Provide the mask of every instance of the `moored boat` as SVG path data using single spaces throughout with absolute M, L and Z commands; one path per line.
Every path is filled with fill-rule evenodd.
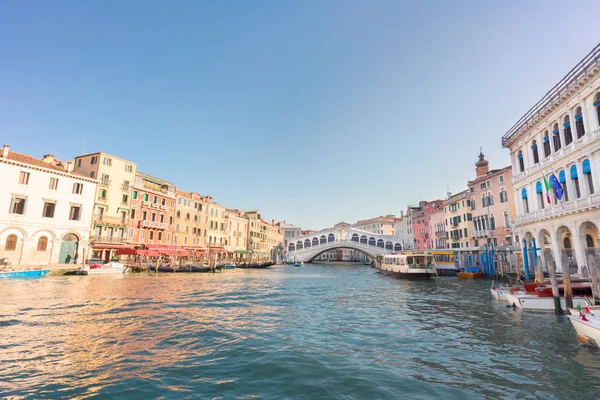
M 46 275 L 51 270 L 47 269 L 42 269 L 38 270 L 20 270 L 0 271 L 0 279 L 5 278 L 29 278 L 42 277 Z
M 184 266 L 181 266 L 177 271 L 177 272 L 198 273 L 204 273 L 211 272 L 211 267 L 209 266 L 199 266 L 188 265 Z
M 580 340 L 590 346 L 595 347 L 600 347 L 600 318 L 595 314 L 593 309 L 598 309 L 599 307 L 593 306 L 589 306 L 587 302 L 583 308 L 580 306 L 576 309 L 569 309 L 570 314 L 568 317 L 576 331 Z
M 463 270 L 463 271 L 459 272 L 455 275 L 459 278 L 468 279 L 482 278 L 484 277 L 484 273 L 482 272 L 481 268 L 477 267 L 468 267 Z
M 541 297 L 537 295 L 527 294 L 507 293 L 506 298 L 509 304 L 515 307 L 531 310 L 543 310 L 552 311 L 555 309 L 553 297 Z M 573 305 L 575 306 L 579 305 L 583 307 L 586 303 L 584 297 L 573 297 Z M 565 299 L 564 297 L 560 297 L 561 308 L 566 310 Z
M 454 258 L 454 251 L 449 251 L 433 250 L 432 252 L 434 256 L 436 270 L 438 276 L 456 276 L 458 271 L 455 265 Z
M 386 275 L 401 279 L 409 279 L 426 280 L 436 275 L 436 269 L 433 254 L 430 252 L 424 252 L 415 251 L 413 252 L 406 252 L 390 255 L 385 255 L 380 263 L 375 267 L 380 271 Z
M 492 285 L 490 289 L 492 296 L 497 300 L 503 302 L 507 302 L 507 294 L 511 293 L 514 294 L 526 294 L 522 286 L 499 285 L 492 281 Z
M 236 265 L 234 264 L 227 264 L 222 267 L 225 269 L 236 269 Z
M 296 263 L 292 265 L 296 267 L 301 267 L 303 266 L 303 262 L 299 262 L 301 263 Z
M 175 271 L 176 270 L 169 265 L 155 266 L 153 266 L 149 265 L 148 267 L 149 271 L 154 272 L 174 273 Z
M 122 274 L 126 272 L 126 266 L 120 263 L 116 262 L 112 262 L 103 265 L 99 264 L 86 265 L 74 272 L 79 275 L 94 275 L 117 274 Z
M 272 262 L 266 262 L 264 263 L 246 263 L 238 265 L 238 268 L 249 269 L 265 269 L 270 267 L 275 264 Z

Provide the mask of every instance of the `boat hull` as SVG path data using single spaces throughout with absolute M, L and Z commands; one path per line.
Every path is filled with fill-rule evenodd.
M 0 272 L 0 279 L 7 278 L 27 278 L 42 277 L 46 275 L 50 270 L 46 269 L 44 270 L 39 270 L 17 271 L 10 271 Z
M 183 266 L 178 269 L 177 272 L 184 273 L 206 273 L 211 272 L 211 267 L 207 266 Z
M 441 266 L 436 266 L 438 276 L 456 276 L 458 271 L 453 267 L 449 268 L 439 267 Z
M 387 271 L 379 269 L 384 275 L 392 277 L 398 279 L 421 280 L 426 280 L 431 278 L 436 275 L 430 272 L 401 272 Z
M 482 278 L 484 277 L 484 273 L 482 272 L 459 272 L 455 275 L 459 278 L 466 279 L 475 279 Z
M 125 268 L 96 268 L 94 269 L 81 269 L 74 272 L 78 275 L 97 275 L 118 274 L 123 274 L 125 270 Z
M 514 294 L 508 293 L 506 296 L 508 303 L 519 308 L 531 310 L 553 311 L 555 309 L 554 304 L 554 298 L 550 297 L 539 297 L 535 295 L 530 295 Z M 577 307 L 577 303 L 583 307 L 586 305 L 584 297 L 573 297 L 573 305 Z M 566 310 L 565 300 L 562 296 L 560 300 L 562 310 Z
M 491 288 L 490 290 L 494 298 L 499 301 L 505 302 L 509 301 L 507 299 L 507 295 L 510 291 L 508 289 L 503 287 L 504 288 Z
M 581 341 L 589 345 L 590 346 L 598 348 L 600 343 L 600 324 L 595 317 L 591 317 L 589 321 L 583 321 L 580 316 L 576 315 L 569 315 L 568 317 L 576 331 Z

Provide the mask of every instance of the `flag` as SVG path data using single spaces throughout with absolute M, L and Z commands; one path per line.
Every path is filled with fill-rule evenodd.
M 548 204 L 551 204 L 551 200 L 550 198 L 549 191 L 551 188 L 551 187 L 548 181 L 544 175 L 543 176 L 544 187 L 543 188 L 546 196 L 546 200 Z
M 564 194 L 564 189 L 563 189 L 561 184 L 557 178 L 554 173 L 551 176 L 552 186 L 553 186 L 556 197 L 559 200 L 561 200 Z

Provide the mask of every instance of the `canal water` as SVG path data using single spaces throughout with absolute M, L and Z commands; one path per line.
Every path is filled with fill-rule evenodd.
M 366 399 L 480 399 L 484 398 L 595 399 L 600 397 L 600 352 L 581 346 L 568 320 L 550 313 L 520 312 L 494 302 L 489 292 L 489 281 L 465 281 L 442 277 L 424 282 L 396 280 L 379 274 L 368 266 L 347 264 L 307 265 L 303 267 L 281 266 L 266 270 L 230 270 L 214 274 L 149 275 L 48 277 L 35 280 L 6 280 L 0 282 L 0 398 L 108 398 L 131 399 L 151 398 Z

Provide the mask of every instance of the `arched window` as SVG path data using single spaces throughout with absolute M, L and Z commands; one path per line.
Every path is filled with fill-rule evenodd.
M 575 126 L 576 130 L 577 138 L 582 138 L 585 134 L 585 129 L 582 117 L 582 108 L 578 106 L 575 112 Z
M 589 248 L 594 248 L 594 241 L 591 235 L 586 235 L 586 247 Z
M 304 244 L 304 248 L 312 247 L 311 246 L 311 241 L 309 239 L 305 239 Z
M 551 153 L 551 149 L 549 135 L 547 129 L 544 133 L 543 143 L 544 151 L 544 156 L 545 158 L 549 156 Z
M 394 251 L 402 251 L 402 247 L 400 243 L 395 243 L 394 246 Z
M 293 243 L 289 243 L 288 250 L 291 251 L 295 251 L 295 244 Z
M 563 118 L 563 124 L 565 140 L 565 145 L 569 145 L 572 141 L 572 132 L 571 128 L 570 119 L 568 115 Z
M 581 196 L 580 188 L 579 184 L 577 167 L 578 166 L 574 165 L 570 167 L 570 176 L 573 182 L 575 189 L 575 194 L 576 198 L 580 198 Z
M 555 123 L 554 125 L 553 132 L 553 136 L 554 150 L 555 152 L 559 150 L 560 150 L 561 146 L 560 133 L 558 123 Z
M 600 93 L 599 93 L 595 95 L 594 105 L 596 109 L 597 119 L 599 126 L 600 124 Z
M 510 218 L 508 212 L 504 212 L 504 219 L 505 229 L 510 229 Z
M 571 249 L 571 240 L 567 237 L 565 237 L 563 242 L 565 250 L 566 249 Z
M 587 183 L 590 195 L 594 193 L 594 189 L 592 176 L 591 171 L 591 167 L 589 159 L 587 159 L 583 161 L 582 166 L 582 171 L 586 178 Z
M 544 198 L 542 184 L 539 180 L 536 184 L 536 193 L 538 198 L 539 204 L 541 209 L 543 209 L 545 205 L 544 200 Z
M 388 241 L 387 243 L 386 241 L 385 248 L 389 250 L 393 250 L 393 243 L 390 241 Z
M 376 241 L 375 238 L 371 237 L 370 236 L 368 244 L 372 246 L 375 246 L 376 245 Z
M 5 251 L 14 251 L 16 250 L 17 242 L 17 235 L 13 234 L 12 234 L 7 237 L 5 245 Z
M 335 241 L 335 235 L 332 233 L 331 232 L 328 236 L 328 242 L 332 242 Z
M 319 239 L 316 237 L 312 239 L 312 245 L 315 246 L 319 244 Z
M 320 244 L 323 244 L 327 242 L 327 240 L 325 236 L 323 234 L 320 238 Z
M 367 237 L 364 235 L 363 234 L 360 238 L 360 243 L 365 244 L 367 244 Z
M 534 140 L 531 147 L 532 151 L 533 159 L 533 163 L 535 164 L 539 163 L 539 160 L 538 149 L 536 141 Z
M 298 241 L 296 245 L 296 248 L 299 249 L 303 249 L 303 245 L 302 241 Z
M 519 172 L 523 172 L 524 170 L 524 163 L 522 151 L 519 150 L 517 158 L 518 158 L 519 168 Z
M 45 252 L 47 248 L 48 240 L 49 239 L 45 236 L 41 236 L 38 240 L 37 249 L 38 252 Z
M 564 201 L 568 201 L 569 199 L 567 187 L 566 182 L 566 174 L 565 170 L 561 170 L 559 173 L 559 182 L 560 182 L 564 193 L 563 195 Z
M 523 188 L 521 192 L 522 195 L 523 207 L 525 213 L 529 213 L 529 207 L 528 203 L 527 192 L 526 188 Z
M 380 240 L 377 240 L 377 247 L 384 248 L 384 241 L 382 239 L 378 239 Z
M 352 236 L 352 239 L 350 239 L 354 242 L 358 242 L 359 241 L 359 237 L 358 234 L 354 233 Z

